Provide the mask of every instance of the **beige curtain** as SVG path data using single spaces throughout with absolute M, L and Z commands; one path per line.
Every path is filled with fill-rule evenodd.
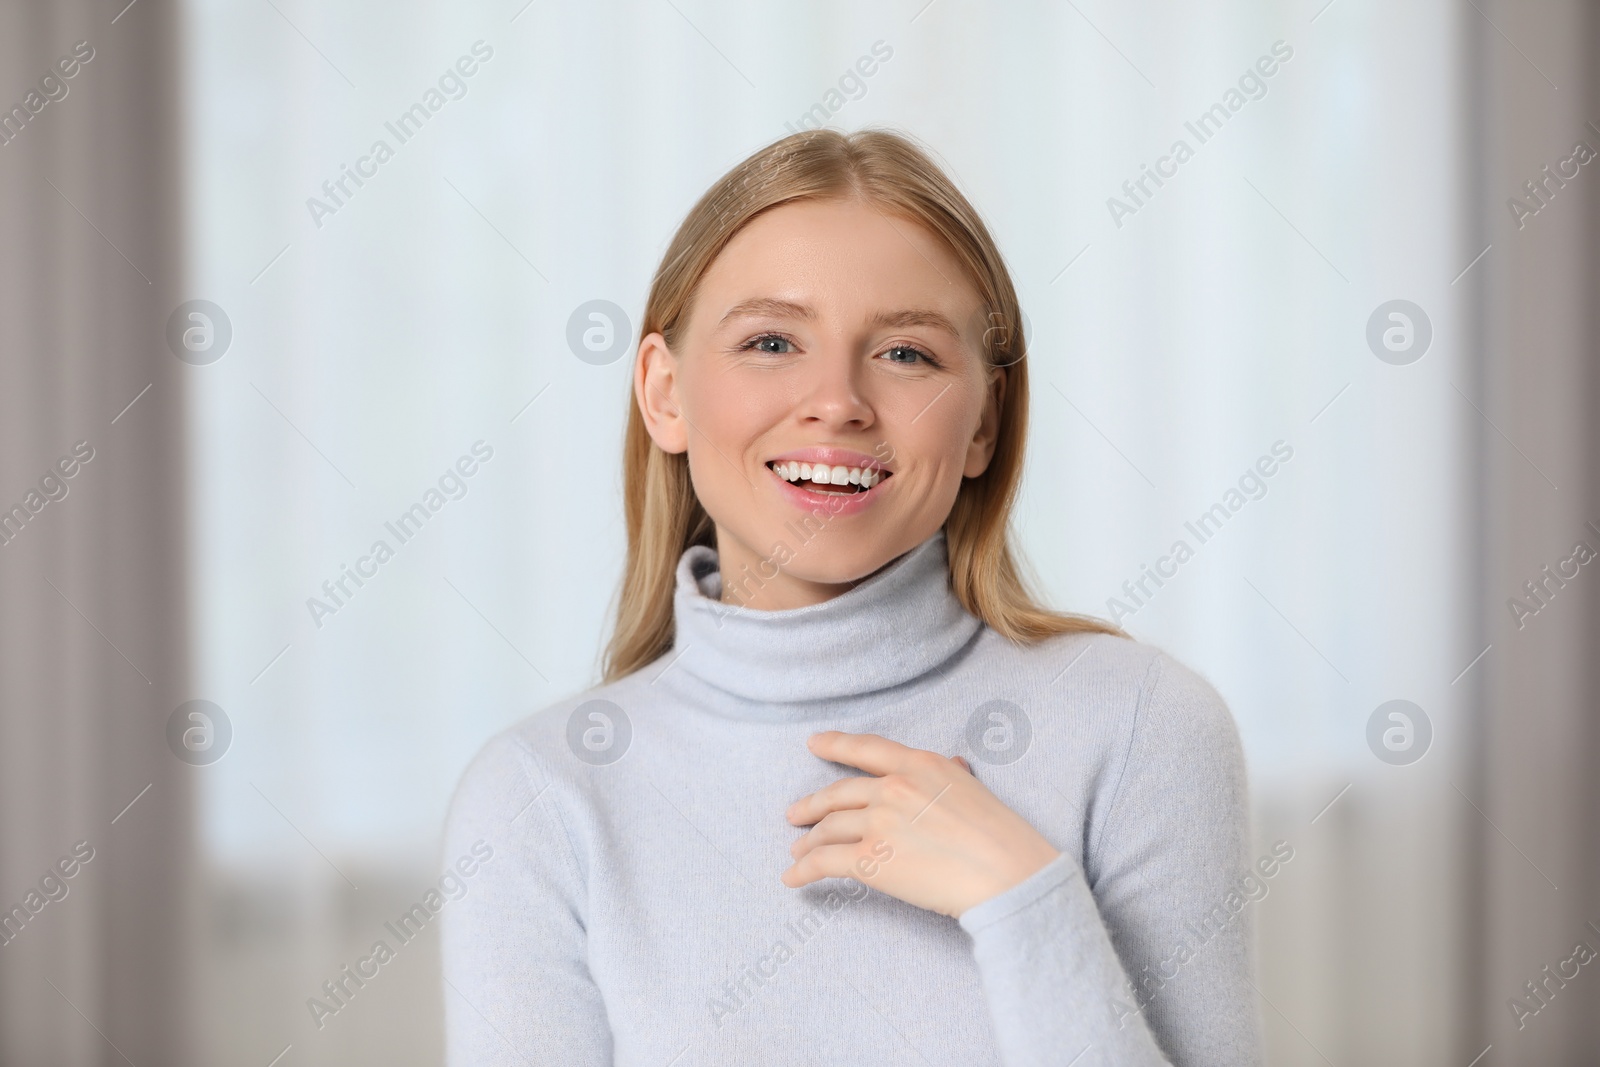
M 25 0 L 0 7 L 0 106 L 6 110 L 0 166 L 0 504 L 6 515 L 0 553 L 0 907 L 6 910 L 0 965 L 0 1064 L 187 1064 L 182 956 L 194 768 L 175 759 L 165 740 L 166 718 L 187 693 L 182 411 L 185 366 L 166 348 L 165 320 L 183 294 L 177 283 L 181 242 L 180 153 L 175 121 L 179 62 L 173 4 L 142 0 L 131 7 L 83 0 Z
M 1504 1065 L 1592 1065 L 1600 1053 L 1600 959 L 1583 966 L 1570 982 L 1558 974 L 1580 940 L 1599 952 L 1600 888 L 1600 697 L 1600 561 L 1581 567 L 1577 577 L 1558 585 L 1542 572 L 1571 556 L 1578 540 L 1600 550 L 1600 363 L 1596 357 L 1600 160 L 1580 166 L 1577 177 L 1547 182 L 1580 141 L 1600 151 L 1600 84 L 1595 77 L 1600 18 L 1593 3 L 1478 0 L 1484 16 L 1473 18 L 1475 73 L 1468 88 L 1481 121 L 1476 130 L 1478 247 L 1493 246 L 1467 279 L 1481 296 L 1478 330 L 1480 377 L 1469 389 L 1482 412 L 1476 468 L 1481 474 L 1482 646 L 1480 772 L 1470 787 L 1483 812 L 1466 812 L 1475 843 L 1466 882 L 1478 892 L 1478 919 L 1461 934 L 1473 957 L 1472 1055 L 1493 1043 L 1483 1062 Z M 1524 588 L 1527 581 L 1543 582 L 1545 605 L 1532 617 L 1515 618 L 1507 603 L 1513 596 L 1536 608 Z M 1540 209 L 1519 225 L 1511 198 Z M 1521 1018 L 1508 1004 L 1515 997 L 1538 1012 Z M 1541 983 L 1545 1003 L 1530 998 L 1524 983 Z M 1544 182 L 1542 199 L 1530 197 L 1529 181 Z

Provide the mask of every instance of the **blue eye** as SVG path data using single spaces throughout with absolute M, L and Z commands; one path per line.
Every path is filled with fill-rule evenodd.
M 792 343 L 786 338 L 777 334 L 762 334 L 750 339 L 739 346 L 740 351 L 754 350 L 770 354 L 790 354 L 787 352 L 758 347 L 769 342 L 774 342 L 787 345 Z
M 782 334 L 766 333 L 755 336 L 737 346 L 739 351 L 753 351 L 774 355 L 785 355 L 793 353 L 793 342 Z M 941 366 L 940 362 L 929 353 L 915 346 L 898 343 L 883 353 L 888 362 L 906 366 L 914 366 L 920 363 L 927 366 L 936 368 Z M 787 349 L 778 349 L 767 345 L 778 345 L 791 346 Z M 910 354 L 908 359 L 896 354 Z
M 920 360 L 924 364 L 931 366 L 938 366 L 938 362 L 928 353 L 913 346 L 901 344 L 886 350 L 885 355 L 890 356 L 889 362 L 898 363 L 905 365 L 913 365 Z M 913 359 L 902 359 L 892 358 L 894 353 L 910 353 Z

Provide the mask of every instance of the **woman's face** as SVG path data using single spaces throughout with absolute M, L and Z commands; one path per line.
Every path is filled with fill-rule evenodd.
M 853 200 L 792 202 L 768 211 L 738 232 L 704 275 L 676 351 L 668 351 L 659 332 L 642 338 L 634 382 L 636 398 L 654 442 L 666 452 L 687 452 L 693 487 L 715 525 L 725 601 L 770 611 L 829 599 L 934 534 L 947 518 L 963 477 L 981 475 L 992 458 L 1004 375 L 987 369 L 978 352 L 983 330 L 979 295 L 948 248 L 924 226 Z

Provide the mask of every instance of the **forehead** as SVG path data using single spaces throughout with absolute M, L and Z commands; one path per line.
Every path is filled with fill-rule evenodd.
M 772 315 L 801 305 L 821 316 L 865 322 L 900 316 L 895 325 L 940 325 L 934 321 L 915 322 L 905 314 L 927 312 L 950 323 L 965 324 L 980 303 L 980 296 L 951 250 L 922 223 L 858 200 L 789 202 L 760 215 L 737 232 L 705 273 L 695 303 L 706 313 L 702 321 L 714 329 L 734 309 L 764 311 Z

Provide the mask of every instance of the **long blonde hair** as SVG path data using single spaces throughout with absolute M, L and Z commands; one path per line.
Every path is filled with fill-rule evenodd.
M 798 200 L 861 199 L 889 213 L 918 222 L 943 239 L 962 264 L 983 298 L 989 326 L 983 331 L 984 355 L 991 367 L 1006 367 L 1007 378 L 995 452 L 985 473 L 963 481 L 945 524 L 952 591 L 966 610 L 1009 639 L 1026 644 L 1071 631 L 1127 635 L 1113 625 L 1088 616 L 1055 612 L 1038 605 L 1029 591 L 1009 542 L 1009 517 L 1020 481 L 1027 424 L 1027 359 L 1018 301 L 1004 261 L 977 212 L 922 148 L 902 134 L 876 128 L 850 133 L 822 129 L 797 132 L 757 151 L 729 171 L 702 196 L 679 227 L 652 282 L 640 329 L 640 338 L 659 331 L 669 349 L 676 350 L 700 280 L 727 242 L 759 213 Z M 671 649 L 674 636 L 673 602 L 676 564 L 690 545 L 714 545 L 714 526 L 692 488 L 686 454 L 661 451 L 650 438 L 631 390 L 624 448 L 624 500 L 628 548 L 613 633 L 603 660 L 604 681 L 611 682 L 650 663 Z

